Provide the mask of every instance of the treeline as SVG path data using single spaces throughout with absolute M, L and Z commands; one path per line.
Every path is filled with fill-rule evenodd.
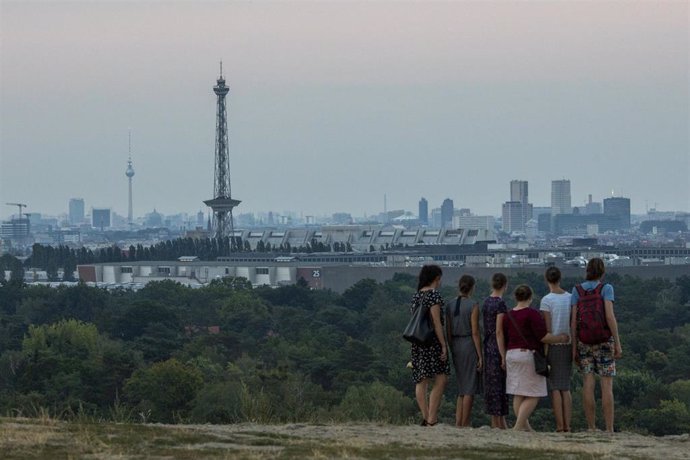
M 1 414 L 33 416 L 46 413 L 65 418 L 87 415 L 117 421 L 231 423 L 244 421 L 273 422 L 375 421 L 404 424 L 418 419 L 409 368 L 409 346 L 399 335 L 409 316 L 409 301 L 417 284 L 412 276 L 399 274 L 385 284 L 363 279 L 342 294 L 308 288 L 303 284 L 276 288 L 253 288 L 245 279 L 227 278 L 195 290 L 169 281 L 150 283 L 137 292 L 125 290 L 108 291 L 83 285 L 55 288 L 25 285 L 18 280 L 2 282 L 0 293 L 0 404 Z M 620 326 L 624 352 L 615 382 L 617 428 L 661 435 L 687 432 L 690 428 L 690 276 L 671 281 L 621 277 L 614 274 L 607 277 L 616 286 L 616 312 Z M 536 430 L 551 430 L 555 427 L 547 398 L 530 419 Z M 581 377 L 573 374 L 574 429 L 586 428 L 581 407 Z M 536 290 L 535 306 L 546 291 L 540 276 L 525 274 L 510 279 L 510 285 L 528 283 Z M 441 411 L 442 421 L 454 422 L 455 397 L 451 380 Z M 473 413 L 473 426 L 488 423 L 480 397 Z M 443 294 L 449 303 L 455 294 L 454 281 L 446 279 Z M 489 292 L 486 282 L 477 283 L 478 298 Z
M 110 262 L 174 260 L 183 256 L 197 256 L 201 260 L 210 261 L 239 252 L 272 252 L 288 254 L 294 253 L 331 252 L 352 252 L 352 246 L 348 243 L 325 244 L 314 239 L 305 245 L 292 246 L 288 243 L 277 245 L 260 241 L 252 251 L 249 241 L 236 237 L 233 242 L 229 237 L 200 239 L 190 238 L 181 238 L 163 241 L 151 246 L 131 245 L 125 250 L 115 245 L 95 250 L 84 248 L 74 249 L 65 245 L 53 246 L 38 244 L 33 244 L 31 256 L 26 259 L 24 264 L 25 268 L 36 268 L 46 270 L 50 280 L 57 280 L 59 269 L 64 269 L 65 281 L 72 281 L 72 274 L 78 264 L 105 263 Z

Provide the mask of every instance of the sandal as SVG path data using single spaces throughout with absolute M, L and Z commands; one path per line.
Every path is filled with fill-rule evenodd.
M 433 423 L 429 422 L 426 422 L 426 426 L 430 426 L 431 427 L 435 426 L 439 423 L 438 420 L 437 421 Z
M 428 426 L 428 423 L 424 418 L 420 424 L 420 426 Z

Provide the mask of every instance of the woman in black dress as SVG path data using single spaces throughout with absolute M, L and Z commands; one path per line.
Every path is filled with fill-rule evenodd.
M 444 301 L 437 290 L 440 285 L 442 273 L 441 267 L 435 265 L 426 265 L 421 268 L 417 293 L 413 296 L 411 310 L 422 307 L 427 308 L 434 324 L 435 334 L 428 344 L 423 345 L 411 344 L 412 371 L 415 388 L 416 399 L 422 415 L 422 426 L 435 426 L 438 422 L 438 412 L 450 370 L 448 359 L 448 351 L 443 331 L 444 317 L 443 305 Z M 427 400 L 428 387 L 433 378 L 433 386 Z

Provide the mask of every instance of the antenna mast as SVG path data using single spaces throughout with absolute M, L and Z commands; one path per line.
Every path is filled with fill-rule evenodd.
M 231 198 L 231 188 L 229 160 L 227 114 L 225 98 L 229 91 L 222 73 L 222 59 L 220 65 L 220 75 L 212 91 L 217 95 L 216 114 L 216 133 L 214 179 L 214 198 L 203 202 L 213 210 L 213 232 L 215 238 L 230 237 L 230 246 L 234 249 L 236 245 L 234 230 L 234 224 L 232 212 L 233 208 L 239 205 L 241 201 Z

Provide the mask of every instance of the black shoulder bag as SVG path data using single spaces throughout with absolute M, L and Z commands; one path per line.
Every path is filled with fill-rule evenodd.
M 543 346 L 542 349 L 538 349 L 533 352 L 534 360 L 535 372 L 540 375 L 545 377 L 549 377 L 549 367 L 546 356 L 543 352 Z M 510 312 L 506 312 L 507 315 L 523 340 L 527 343 L 529 343 L 524 336 L 522 332 L 515 321 L 510 314 Z
M 420 295 L 419 304 L 414 310 L 409 322 L 405 328 L 403 334 L 404 339 L 416 344 L 421 345 L 427 344 L 435 333 L 433 322 L 429 313 L 429 308 L 424 306 L 424 301 Z

